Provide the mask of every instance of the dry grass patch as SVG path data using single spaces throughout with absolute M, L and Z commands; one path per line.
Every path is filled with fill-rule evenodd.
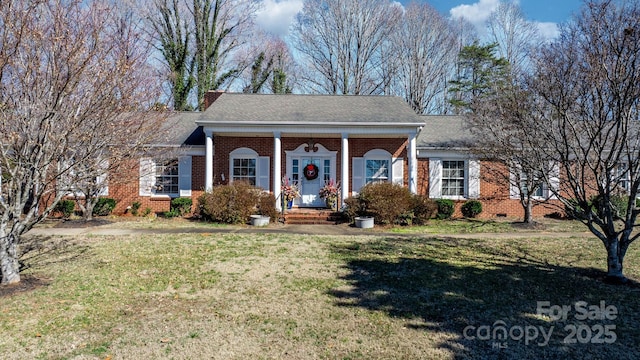
M 505 358 L 607 358 L 625 359 L 640 356 L 635 345 L 640 337 L 638 288 L 605 286 L 597 279 L 604 267 L 602 247 L 593 239 L 476 240 L 418 237 L 280 235 L 276 234 L 167 234 L 159 235 L 49 239 L 45 246 L 22 259 L 30 267 L 24 275 L 44 281 L 37 286 L 3 295 L 0 307 L 0 351 L 6 359 L 122 358 L 227 359 L 353 359 L 396 358 L 400 359 Z M 595 304 L 602 300 L 617 307 L 620 315 L 614 322 L 618 339 L 613 345 L 562 344 L 565 323 L 554 323 L 535 315 L 537 300 L 561 305 L 584 301 Z M 488 341 L 466 339 L 462 333 L 466 326 L 492 325 L 498 319 L 510 325 L 555 326 L 557 330 L 547 347 L 510 340 L 505 349 L 497 349 Z M 637 251 L 633 247 L 626 262 L 628 275 L 639 279 Z M 566 324 L 597 325 L 597 321 L 580 322 L 572 318 Z

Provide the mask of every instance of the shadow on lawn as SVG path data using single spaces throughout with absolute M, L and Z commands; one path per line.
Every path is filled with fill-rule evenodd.
M 373 311 L 380 311 L 396 318 L 405 318 L 412 328 L 450 336 L 450 340 L 443 340 L 440 346 L 451 351 L 456 358 L 499 359 L 525 358 L 548 359 L 603 359 L 640 359 L 640 352 L 636 345 L 640 340 L 640 295 L 636 286 L 616 286 L 603 284 L 599 279 L 605 275 L 602 271 L 594 268 L 577 268 L 552 265 L 521 249 L 513 248 L 503 251 L 497 248 L 485 246 L 482 241 L 459 239 L 445 239 L 403 238 L 397 237 L 333 247 L 334 252 L 345 260 L 350 273 L 343 278 L 352 285 L 347 290 L 335 289 L 330 292 L 339 306 L 360 307 Z M 618 316 L 613 320 L 577 320 L 574 304 L 579 301 L 598 306 L 602 301 L 617 308 Z M 571 306 L 566 320 L 551 321 L 535 315 L 539 301 L 548 301 L 550 305 Z M 591 343 L 602 325 L 616 325 L 615 334 L 617 338 L 613 343 Z M 504 341 L 492 332 L 501 325 L 511 332 Z M 519 329 L 529 332 L 531 338 L 538 332 L 536 339 L 520 339 Z M 578 336 L 569 332 L 573 326 L 582 331 Z M 564 344 L 565 339 L 576 339 L 577 344 Z M 542 332 L 551 333 L 548 341 L 544 340 Z
M 21 276 L 21 281 L 17 284 L 0 286 L 0 298 L 20 293 L 32 291 L 41 287 L 49 285 L 50 281 L 47 279 L 40 278 L 32 274 L 24 274 L 25 270 L 31 269 L 36 270 L 42 269 L 51 264 L 68 262 L 86 255 L 89 249 L 88 246 L 76 243 L 67 239 L 49 236 L 29 236 L 24 238 L 19 247 L 20 251 L 20 256 L 19 260 Z

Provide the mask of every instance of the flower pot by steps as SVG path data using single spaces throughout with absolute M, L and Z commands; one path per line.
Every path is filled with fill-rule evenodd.
M 374 218 L 372 217 L 356 217 L 355 220 L 355 226 L 359 228 L 373 228 L 374 226 Z
M 269 224 L 270 218 L 269 216 L 255 215 L 251 215 L 250 222 L 251 226 L 265 226 Z

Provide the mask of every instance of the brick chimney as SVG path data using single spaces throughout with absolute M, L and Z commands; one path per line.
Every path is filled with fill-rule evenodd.
M 203 111 L 205 110 L 219 98 L 224 92 L 223 90 L 209 90 L 204 94 L 203 105 Z

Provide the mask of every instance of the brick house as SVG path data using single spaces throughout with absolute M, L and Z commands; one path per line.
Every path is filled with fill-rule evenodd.
M 459 116 L 418 116 L 401 98 L 384 96 L 279 95 L 226 93 L 213 91 L 205 95 L 205 111 L 177 113 L 168 121 L 171 125 L 171 136 L 163 143 L 154 145 L 161 149 L 169 149 L 170 158 L 157 159 L 145 158 L 132 166 L 139 179 L 126 185 L 109 186 L 110 196 L 119 201 L 115 213 L 122 213 L 135 201 L 142 203 L 141 209 L 149 208 L 157 212 L 168 210 L 171 198 L 190 197 L 195 200 L 206 188 L 236 180 L 246 180 L 279 196 L 283 178 L 299 184 L 301 195 L 294 203 L 294 207 L 321 207 L 324 203 L 317 194 L 321 186 L 332 179 L 340 183 L 343 199 L 356 194 L 364 184 L 373 181 L 389 181 L 407 186 L 412 193 L 427 194 L 433 198 L 450 198 L 461 202 L 467 199 L 480 199 L 486 204 L 482 217 L 507 216 L 522 217 L 522 209 L 508 184 L 492 184 L 481 177 L 483 167 L 501 165 L 475 159 L 465 149 L 456 146 L 456 142 L 466 136 Z M 554 210 L 537 206 L 535 216 L 546 214 Z M 313 176 L 305 176 L 305 168 L 317 171 Z

